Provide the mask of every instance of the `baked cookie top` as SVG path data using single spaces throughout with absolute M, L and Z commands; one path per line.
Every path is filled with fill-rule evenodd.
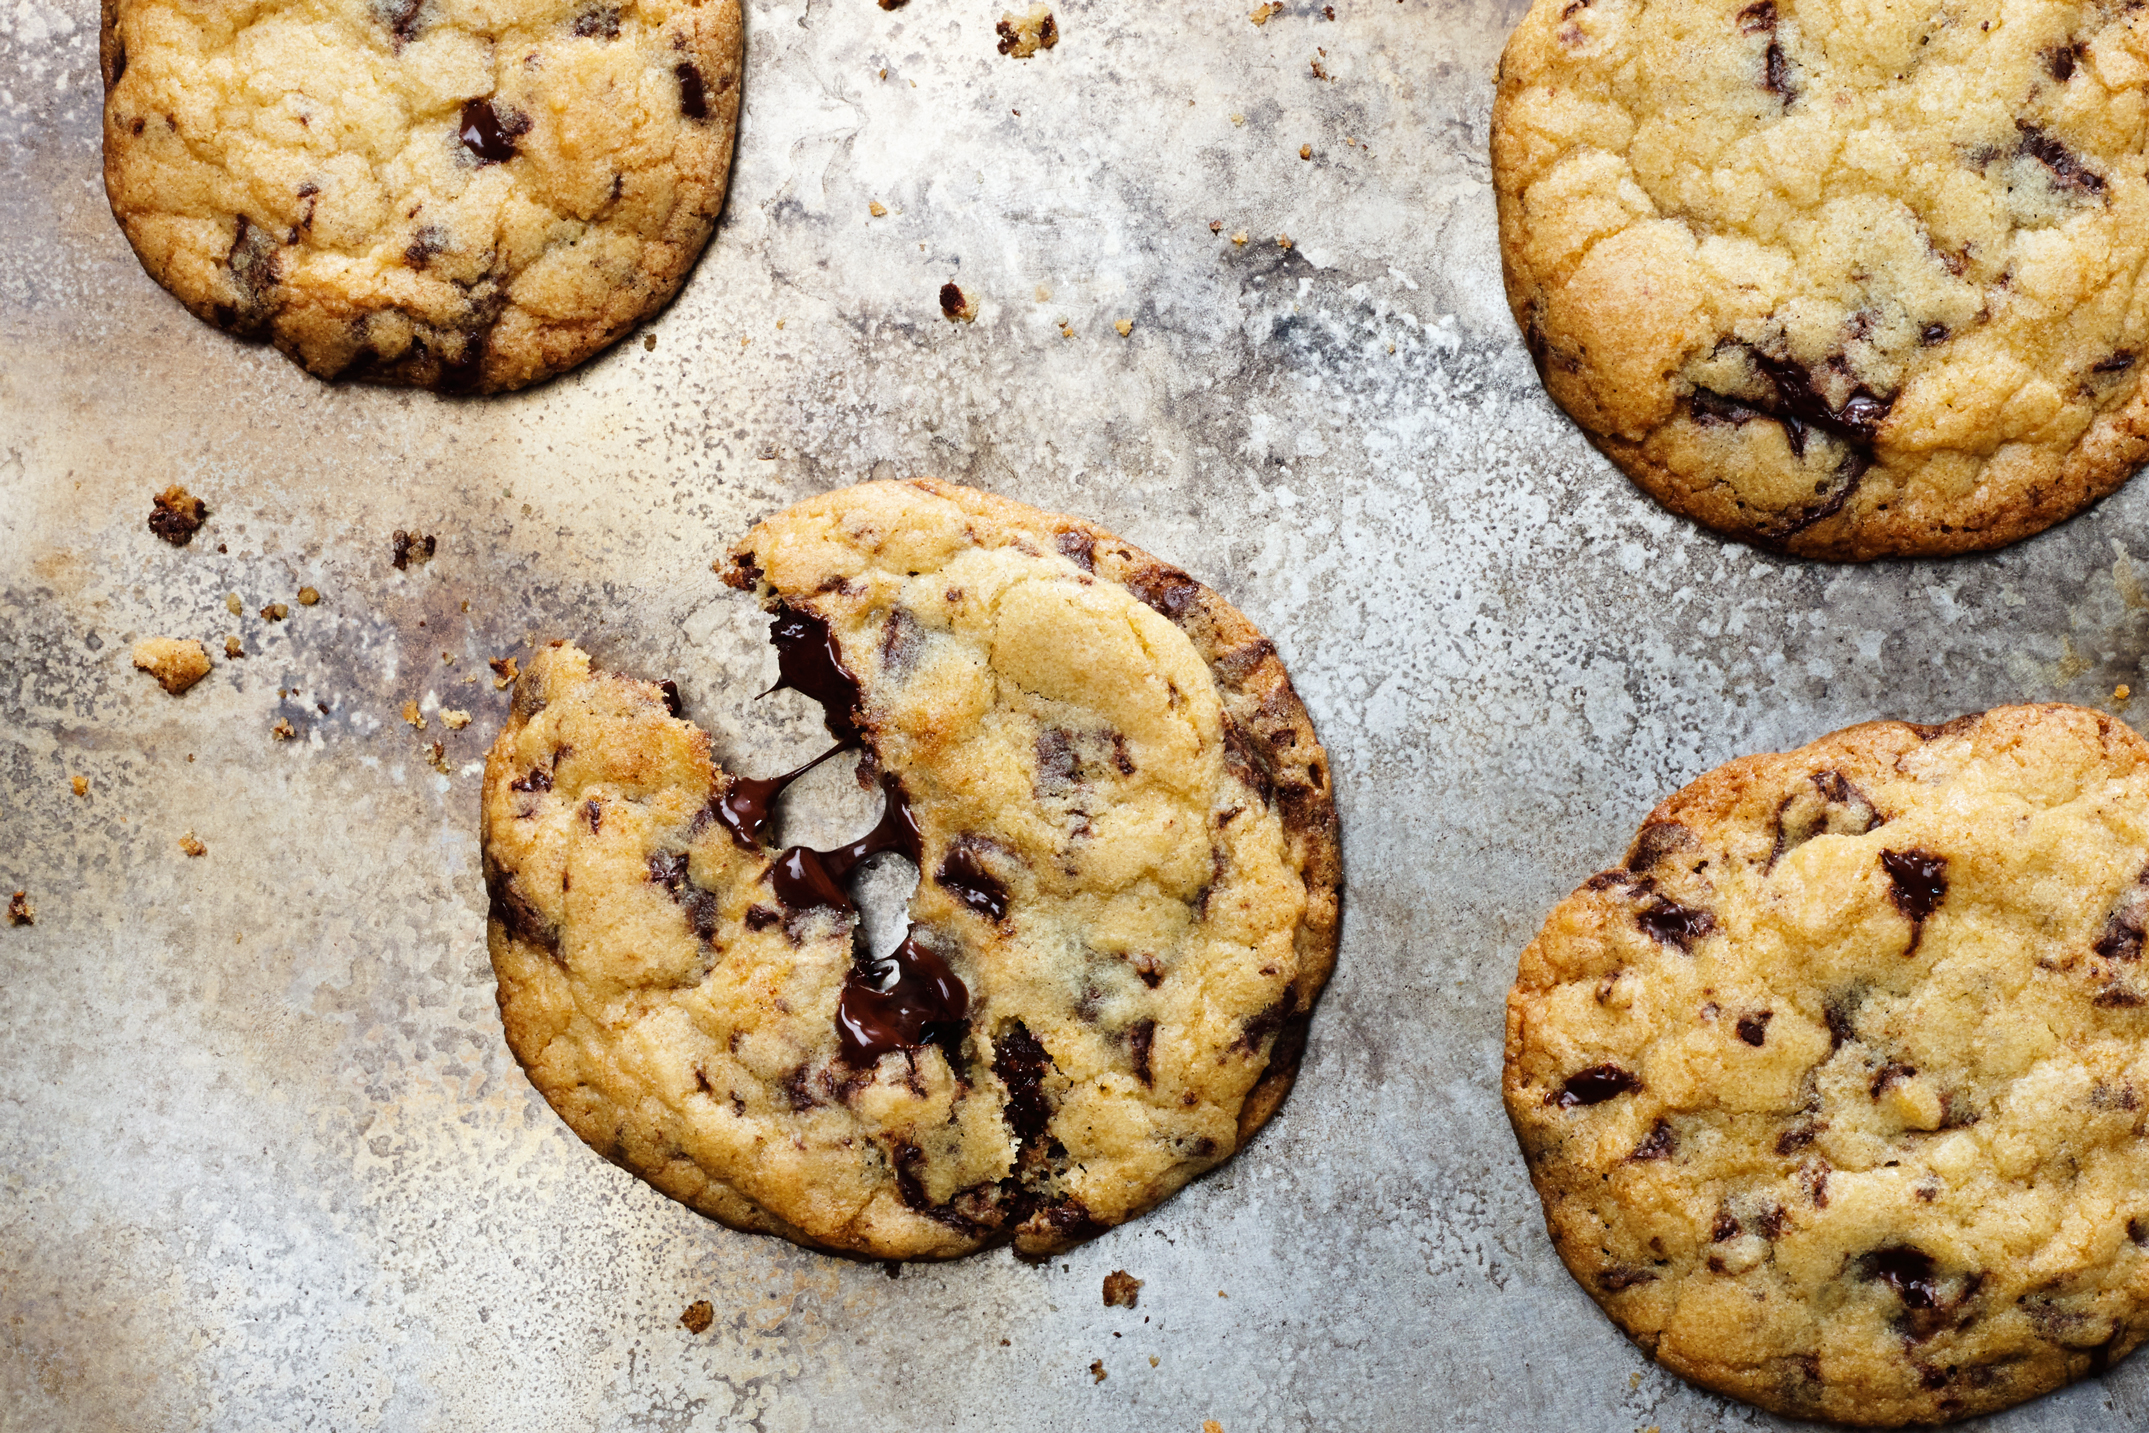
M 1339 870 L 1327 761 L 1272 645 L 1211 590 L 1093 526 L 947 483 L 869 483 L 800 504 L 757 527 L 735 551 L 728 579 L 770 607 L 783 682 L 821 701 L 838 748 L 858 747 L 887 796 L 881 821 L 854 845 L 824 852 L 773 846 L 768 815 L 785 778 L 727 773 L 665 687 L 600 672 L 572 645 L 543 649 L 518 681 L 510 718 L 487 760 L 483 841 L 492 908 L 490 939 L 507 1039 L 539 1089 L 585 1141 L 674 1197 L 731 1225 L 879 1258 L 954 1256 L 1000 1241 L 1042 1255 L 1139 1214 L 1241 1146 L 1289 1090 L 1310 1008 L 1335 959 Z M 845 876 L 889 850 L 910 856 L 921 874 L 896 951 L 865 950 Z
M 672 296 L 707 239 L 723 199 L 736 121 L 743 35 L 739 0 L 103 0 L 105 176 L 111 207 L 148 272 L 201 318 L 242 336 L 267 339 L 314 374 L 482 393 L 517 388 L 567 369 L 611 343 Z
M 1672 6 L 1637 0 L 1537 0 L 1502 56 L 1491 147 L 1509 300 L 1549 391 L 1616 463 L 1665 506 L 1741 539 L 1813 558 L 1853 559 L 1990 549 L 2042 530 L 2117 488 L 2149 452 L 2149 403 L 2141 392 L 2149 313 L 2135 283 L 2149 250 L 2148 12 L 2116 4 L 1965 0 L 1943 6 L 1839 6 L 1826 0 L 1709 0 Z
M 1642 1348 L 1691 1381 L 1790 1415 L 1887 1426 L 1993 1411 L 2106 1367 L 2149 1335 L 2149 976 L 2141 957 L 2149 915 L 2149 746 L 2117 720 L 2078 707 L 2008 707 L 1930 728 L 1885 721 L 1852 728 L 1793 752 L 1735 760 L 1689 785 L 1651 812 L 1622 867 L 1594 877 L 1555 910 L 1524 954 L 1508 1003 L 1504 1097 L 1561 1256 L 1578 1281 Z

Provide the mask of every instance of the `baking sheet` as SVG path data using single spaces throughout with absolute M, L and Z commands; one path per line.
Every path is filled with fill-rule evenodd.
M 1297 0 L 1256 28 L 1249 3 L 1057 6 L 1062 43 L 1027 63 L 994 53 L 995 3 L 751 3 L 744 124 L 725 222 L 678 303 L 639 335 L 561 382 L 491 402 L 324 385 L 193 320 L 140 272 L 102 200 L 92 3 L 5 0 L 0 17 L 0 887 L 29 890 L 38 924 L 0 934 L 0 1429 L 569 1429 L 1144 1428 L 1723 1429 L 1782 1425 L 1684 1386 L 1625 1344 L 1556 1263 L 1497 1101 L 1501 1002 L 1516 954 L 1552 902 L 1618 854 L 1654 799 L 1720 761 L 1882 714 L 1932 721 L 2005 700 L 2101 703 L 2142 674 L 2146 486 L 1998 556 L 1850 569 L 1780 561 L 1702 534 L 1642 500 L 1548 404 L 1501 302 L 1485 146 L 1493 66 L 1520 4 Z M 588 1153 L 531 1091 L 502 1044 L 485 956 L 476 820 L 478 762 L 505 709 L 485 661 L 562 634 L 643 675 L 674 677 L 723 750 L 758 772 L 809 741 L 810 713 L 754 693 L 774 674 L 759 616 L 709 566 L 752 519 L 804 495 L 864 477 L 935 473 L 1092 518 L 1215 584 L 1277 640 L 1333 756 L 1349 875 L 1342 956 L 1292 1101 L 1247 1152 L 1146 1218 L 1039 1268 L 1002 1253 L 888 1274 L 709 1224 Z M 2149 1423 L 2149 1359 L 1975 1427 L 2085 1431 Z M 234 635 L 248 650 L 177 701 L 127 665 L 137 637 Z M 207 498 L 212 522 L 184 551 L 149 536 L 149 496 L 175 480 Z M 1122 1267 L 1144 1281 L 1137 1311 L 1102 1307 L 1101 1277 Z M 438 536 L 429 565 L 389 567 L 395 529 Z M 953 279 L 981 305 L 975 325 L 943 321 L 936 291 Z M 697 1298 L 715 1309 L 701 1336 L 677 1322 Z

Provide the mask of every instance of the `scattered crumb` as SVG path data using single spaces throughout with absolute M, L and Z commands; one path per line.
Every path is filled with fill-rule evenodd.
M 206 854 L 207 846 L 198 839 L 192 831 L 188 829 L 179 839 L 178 844 L 181 850 L 190 858 L 196 858 Z
M 783 319 L 779 319 L 776 324 L 776 328 L 780 331 L 784 329 L 787 320 Z
M 466 728 L 472 720 L 470 713 L 464 710 L 443 708 L 439 714 L 442 724 L 450 730 L 460 730 Z
M 1052 292 L 1047 286 L 1040 284 L 1035 287 L 1035 300 L 1040 303 L 1049 301 L 1052 296 Z
M 301 605 L 308 606 L 316 605 L 320 600 L 320 593 L 313 586 L 305 586 L 300 589 L 297 595 L 297 599 Z
M 427 723 L 420 713 L 416 701 L 409 698 L 404 704 L 400 714 L 402 719 L 416 730 L 421 731 L 425 730 Z
M 89 794 L 90 786 L 89 780 L 86 776 L 75 775 L 70 778 L 73 792 L 77 797 L 85 797 Z
M 494 686 L 495 690 L 503 690 L 512 684 L 518 674 L 517 659 L 511 655 L 507 657 L 493 659 L 488 663 L 495 674 Z
M 2131 695 L 2130 687 L 2126 684 L 2118 684 L 2113 693 L 2113 700 L 2123 703 L 2130 699 Z
M 150 638 L 137 643 L 133 650 L 132 658 L 134 667 L 148 672 L 172 695 L 180 695 L 209 673 L 211 666 L 208 654 L 197 639 Z
M 1102 1287 L 1103 1304 L 1107 1307 L 1124 1307 L 1131 1310 L 1137 1307 L 1138 1295 L 1143 1281 L 1132 1277 L 1126 1270 L 1117 1270 L 1105 1276 Z
M 942 312 L 948 320 L 973 323 L 978 315 L 974 300 L 968 296 L 952 281 L 943 285 L 939 292 L 939 300 Z
M 1335 20 L 1335 11 L 1333 5 L 1324 5 L 1323 10 L 1324 18 L 1331 21 Z
M 1293 241 L 1285 234 L 1279 234 L 1276 241 L 1279 247 L 1283 249 L 1288 250 L 1293 247 Z
M 425 748 L 428 762 L 434 769 L 442 774 L 449 774 L 449 767 L 445 759 L 444 743 L 436 740 Z
M 1312 148 L 1310 144 L 1303 144 L 1299 151 L 1299 157 L 1303 160 L 1310 160 L 1312 157 Z
M 1122 337 L 1130 335 L 1133 325 L 1131 320 L 1122 319 L 1115 322 L 1115 328 Z
M 242 643 L 240 638 L 234 635 L 228 635 L 224 640 L 224 649 L 227 659 L 235 659 L 242 658 L 245 654 Z
M 908 3 L 908 0 L 878 0 L 879 5 L 883 10 L 890 11 L 897 9 Z
M 1235 126 L 1243 126 L 1245 122 L 1245 118 L 1243 114 L 1235 113 L 1230 116 L 1231 123 Z
M 1224 1433 L 1222 1425 L 1215 1420 L 1205 1420 L 1202 1429 L 1202 1433 Z
M 153 508 L 147 524 L 154 535 L 174 546 L 186 546 L 205 521 L 207 511 L 205 503 L 178 484 L 172 484 L 153 498 Z
M 697 1300 L 686 1308 L 678 1322 L 690 1332 L 698 1335 L 705 1332 L 713 1323 L 714 1312 L 712 1304 L 706 1300 Z M 883 8 L 895 8 L 888 0 L 882 0 Z M 894 4 L 902 4 L 905 0 L 894 0 Z
M 1089 1370 L 1095 1383 L 1100 1383 L 1104 1381 L 1107 1375 L 1101 1359 L 1092 1361 Z
M 1229 1298 L 1225 1291 L 1219 1290 L 1217 1295 L 1220 1299 Z
M 444 665 L 453 666 L 457 659 L 455 654 L 444 649 L 441 654 L 441 658 Z
M 1325 71 L 1318 58 L 1309 60 L 1311 76 L 1316 79 L 1327 81 L 1331 78 Z M 1325 51 L 1321 52 L 1325 55 Z
M 1038 4 L 1021 18 L 1005 11 L 996 26 L 999 53 L 1019 59 L 1031 58 L 1040 50 L 1056 46 L 1059 36 L 1054 16 L 1046 6 Z
M 869 214 L 873 217 L 884 217 L 888 212 L 885 206 L 876 200 L 869 203 Z
M 1003 1338 L 1000 1341 L 1000 1346 L 1005 1347 L 1010 1347 L 1010 1340 Z
M 288 608 L 286 604 L 273 602 L 262 607 L 259 614 L 266 621 L 282 621 L 288 616 Z
M 1209 226 L 1211 234 L 1221 233 L 1223 226 L 1222 220 L 1212 220 Z
M 1062 338 L 1073 338 L 1075 335 L 1071 326 L 1065 319 L 1061 319 L 1059 327 Z
M 1285 7 L 1280 3 L 1275 3 L 1266 3 L 1258 7 L 1251 12 L 1250 19 L 1255 26 L 1265 26 L 1269 19 L 1278 14 L 1282 13 Z
M 751 336 L 742 336 L 740 340 L 742 349 L 750 345 L 752 341 Z
M 1244 247 L 1249 241 L 1249 234 L 1246 230 L 1241 230 L 1236 232 L 1231 236 L 1231 240 L 1235 245 Z
M 230 614 L 235 616 L 243 614 L 243 605 L 238 595 L 234 593 L 227 593 L 225 600 L 225 606 Z
M 7 917 L 10 924 L 17 926 L 32 925 L 35 921 L 35 908 L 28 898 L 26 891 L 16 890 L 10 898 L 7 907 Z
M 1149 1364 L 1153 1369 L 1159 1366 L 1158 1356 L 1152 1355 L 1149 1358 Z
M 657 342 L 655 333 L 649 333 L 644 337 L 643 346 L 646 351 L 654 351 Z
M 279 718 L 271 728 L 271 735 L 275 740 L 286 741 L 295 737 L 296 731 L 287 718 Z
M 392 549 L 391 564 L 398 570 L 406 570 L 412 561 L 423 563 L 427 561 L 436 553 L 436 537 L 412 531 L 396 530 L 392 536 Z

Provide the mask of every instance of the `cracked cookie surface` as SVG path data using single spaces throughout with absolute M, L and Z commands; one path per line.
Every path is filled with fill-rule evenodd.
M 1676 7 L 1639 0 L 1538 0 L 1502 56 L 1491 146 L 1508 298 L 1551 395 L 1635 482 L 1667 507 L 1740 539 L 1810 557 L 1851 560 L 1989 549 L 2038 532 L 2118 488 L 2149 453 L 2149 296 L 2137 291 L 2149 244 L 2148 11 L 2114 4 L 1973 0 L 1928 7 L 1799 0 L 1716 0 Z
M 1340 868 L 1327 762 L 1273 646 L 1213 591 L 1091 525 L 946 483 L 872 483 L 812 500 L 762 523 L 736 549 L 728 579 L 772 610 L 783 682 L 823 702 L 833 738 L 865 753 L 888 798 L 872 834 L 834 853 L 773 846 L 767 816 L 784 779 L 725 772 L 665 686 L 600 672 L 572 645 L 544 648 L 518 680 L 510 719 L 488 757 L 483 806 L 490 942 L 508 1041 L 541 1092 L 585 1141 L 670 1195 L 733 1226 L 878 1258 L 951 1257 L 1000 1241 L 1042 1255 L 1137 1215 L 1236 1151 L 1276 1109 L 1294 1078 L 1310 1008 L 1335 959 Z M 909 935 L 892 954 L 863 949 L 843 875 L 887 850 L 909 853 L 919 869 Z
M 614 342 L 672 296 L 701 251 L 723 201 L 737 116 L 743 33 L 739 0 L 103 0 L 105 186 L 115 215 L 148 272 L 200 318 L 243 337 L 265 339 L 316 375 L 482 393 L 519 388 L 567 369 Z
M 2075 706 L 2006 707 L 1932 728 L 1885 721 L 1847 729 L 1791 753 L 1748 757 L 1709 772 L 1652 811 L 1621 868 L 1597 875 L 1554 911 L 1523 957 L 1507 1008 L 1504 1098 L 1560 1255 L 1582 1286 L 1636 1343 L 1683 1377 L 1785 1414 L 1883 1426 L 1944 1420 L 2008 1406 L 2108 1366 L 2149 1336 L 2149 976 L 2141 952 L 2149 917 L 2149 746 L 2117 720 Z

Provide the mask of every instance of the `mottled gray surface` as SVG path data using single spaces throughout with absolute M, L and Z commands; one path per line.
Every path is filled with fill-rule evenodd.
M 679 302 L 639 337 L 559 383 L 498 402 L 329 387 L 195 322 L 142 275 L 103 205 L 91 3 L 0 1 L 0 886 L 28 888 L 38 923 L 0 931 L 0 1429 L 1146 1428 L 1719 1429 L 1780 1425 L 1686 1387 L 1627 1347 L 1556 1263 L 1497 1101 L 1501 1001 L 1516 953 L 1553 901 L 1617 853 L 1654 799 L 1717 762 L 1882 713 L 1931 720 L 2008 699 L 2109 700 L 2138 670 L 2149 618 L 2133 568 L 2149 486 L 2005 554 L 1942 564 L 1815 568 L 1728 546 L 1652 508 L 1590 450 L 1541 394 L 1501 302 L 1485 150 L 1491 74 L 1514 4 L 1341 0 L 1248 24 L 1249 5 L 1060 5 L 1062 44 L 1028 63 L 993 53 L 994 3 L 754 0 L 743 132 L 726 221 Z M 753 771 L 807 737 L 796 699 L 747 700 L 773 671 L 758 616 L 708 566 L 751 520 L 799 496 L 872 474 L 937 473 L 1094 518 L 1217 585 L 1278 640 L 1334 757 L 1350 873 L 1343 954 L 1292 1102 L 1247 1152 L 1155 1213 L 1042 1268 L 1000 1254 L 888 1276 L 706 1223 L 589 1154 L 551 1115 L 506 1054 L 491 996 L 475 833 L 479 760 L 505 705 L 483 664 L 534 636 L 576 635 L 616 664 L 681 680 L 691 707 Z M 2090 1431 L 2149 1420 L 2149 1360 L 1979 1426 Z M 127 665 L 137 636 L 234 634 L 249 652 L 176 701 Z M 150 493 L 177 479 L 209 499 L 212 523 L 182 552 L 146 532 Z M 389 533 L 415 525 L 440 537 L 429 567 L 390 570 Z M 1122 1266 L 1146 1281 L 1137 1312 L 1102 1308 L 1101 1275 Z M 974 326 L 943 322 L 934 295 L 952 277 L 982 303 Z M 277 625 L 251 615 L 310 582 L 326 596 Z M 697 1338 L 677 1318 L 700 1297 L 717 1317 Z

